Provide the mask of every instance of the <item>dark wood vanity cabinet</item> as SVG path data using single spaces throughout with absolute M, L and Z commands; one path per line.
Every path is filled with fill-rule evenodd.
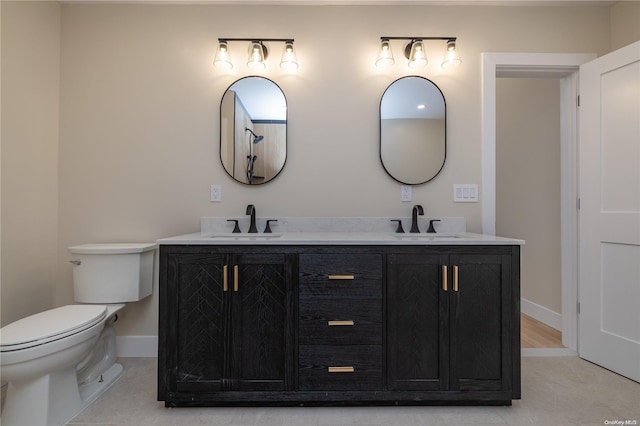
M 445 391 L 462 399 L 490 396 L 496 399 L 511 400 L 520 396 L 519 369 L 519 312 L 519 289 L 514 285 L 519 269 L 519 252 L 508 246 L 488 246 L 481 249 L 456 246 L 430 253 L 408 252 L 389 255 L 387 263 L 387 327 L 388 331 L 387 352 L 387 382 L 389 390 L 408 391 Z
M 295 299 L 294 276 L 296 256 L 282 253 L 253 253 L 228 247 L 182 246 L 163 246 L 160 251 L 160 313 L 158 394 L 160 399 L 180 405 L 195 405 L 209 394 L 224 395 L 228 392 L 277 392 L 294 390 L 294 372 L 293 367 L 295 326 L 294 319 Z
M 158 398 L 168 406 L 265 405 L 450 404 L 511 404 L 512 399 L 520 399 L 519 246 L 247 246 L 162 245 L 160 249 L 160 296 Z

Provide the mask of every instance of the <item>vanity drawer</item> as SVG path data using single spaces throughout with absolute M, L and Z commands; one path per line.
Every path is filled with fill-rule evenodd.
M 340 346 L 328 345 L 299 345 L 299 390 L 307 391 L 322 390 L 381 390 L 383 386 L 382 363 L 382 345 L 344 345 Z
M 319 298 L 336 296 L 360 298 L 365 297 L 382 298 L 382 256 L 373 254 L 342 254 L 338 255 L 324 254 L 302 254 L 299 259 L 299 290 L 301 299 L 309 297 Z
M 301 300 L 299 308 L 299 337 L 300 343 L 307 344 L 382 344 L 382 299 L 365 299 L 338 298 L 340 299 L 318 301 L 314 299 Z

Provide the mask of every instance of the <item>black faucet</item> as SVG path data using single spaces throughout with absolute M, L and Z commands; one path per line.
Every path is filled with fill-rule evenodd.
M 422 206 L 420 205 L 416 205 L 413 207 L 412 214 L 412 225 L 410 231 L 410 233 L 418 233 L 420 232 L 418 226 L 418 215 L 424 215 L 424 211 Z
M 430 233 L 436 233 L 436 231 L 434 227 L 434 222 L 439 222 L 441 221 L 437 219 L 433 219 L 429 221 L 429 227 L 427 231 L 425 232 Z
M 246 214 L 251 216 L 250 217 L 250 227 L 248 231 L 248 233 L 257 233 L 256 220 L 255 214 L 256 216 L 256 214 L 254 205 L 250 204 L 249 204 L 246 209 Z

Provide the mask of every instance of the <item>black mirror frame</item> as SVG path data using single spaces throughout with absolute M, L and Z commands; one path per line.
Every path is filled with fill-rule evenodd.
M 380 99 L 379 106 L 379 155 L 381 164 L 386 173 L 394 180 L 404 185 L 422 185 L 436 178 L 443 169 L 446 162 L 447 152 L 447 105 L 446 100 L 442 91 L 433 81 L 425 77 L 414 75 L 409 75 L 398 78 L 387 86 Z M 385 166 L 382 156 L 382 103 L 385 94 L 393 84 L 405 78 L 420 78 L 433 85 L 441 94 L 445 109 L 444 126 L 444 152 L 442 164 L 438 170 L 428 179 L 424 181 L 416 183 L 410 183 L 397 179 Z
M 230 178 L 236 182 L 244 185 L 253 187 L 254 186 L 264 185 L 272 181 L 281 174 L 286 164 L 288 156 L 288 127 L 289 123 L 288 116 L 289 104 L 285 94 L 281 87 L 272 80 L 266 77 L 257 75 L 248 75 L 240 78 L 234 81 L 226 88 L 221 97 L 219 109 L 219 156 L 222 167 Z M 271 83 L 280 90 L 287 106 L 286 110 L 285 144 L 285 158 L 279 171 L 270 179 L 264 182 L 254 183 L 242 182 L 235 178 L 226 168 L 222 156 L 222 116 L 223 110 L 222 105 L 226 94 L 232 86 L 240 81 L 249 78 L 259 78 L 267 81 Z M 234 136 L 234 146 L 235 144 L 235 134 Z

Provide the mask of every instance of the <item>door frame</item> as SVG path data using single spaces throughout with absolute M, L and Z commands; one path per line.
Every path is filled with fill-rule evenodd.
M 563 345 L 571 351 L 577 352 L 578 324 L 578 191 L 578 73 L 580 65 L 596 58 L 596 54 L 532 53 L 494 53 L 486 52 L 481 55 L 482 68 L 481 72 L 482 140 L 482 230 L 484 234 L 495 235 L 496 209 L 496 78 L 503 77 L 542 78 L 560 78 L 561 144 L 561 258 L 562 338 Z

